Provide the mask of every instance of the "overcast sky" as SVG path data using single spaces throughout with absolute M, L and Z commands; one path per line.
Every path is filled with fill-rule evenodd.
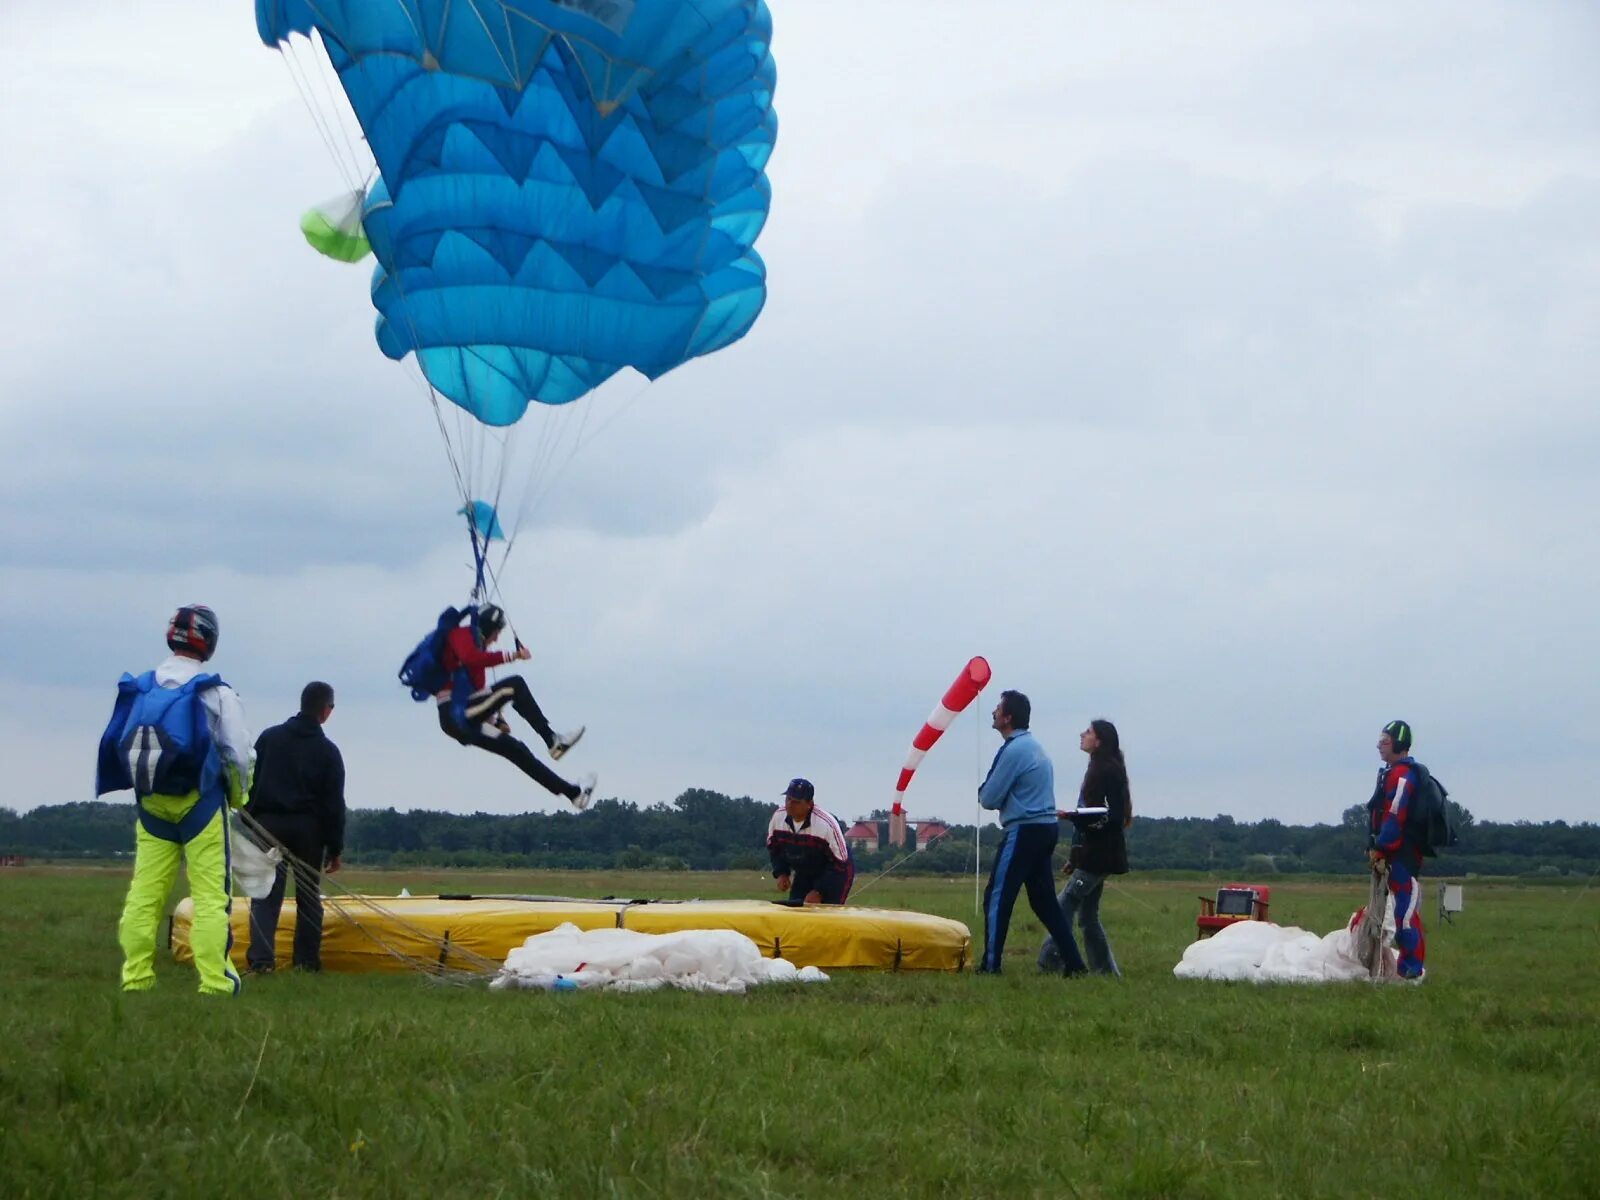
M 1417 752 L 1480 817 L 1594 819 L 1599 768 L 1596 508 L 1600 498 L 1600 12 L 1592 3 L 1128 3 L 776 0 L 778 80 L 767 310 L 745 341 L 648 386 L 618 379 L 600 395 L 515 449 L 549 465 L 502 582 L 513 621 L 535 653 L 526 673 L 556 724 L 590 727 L 563 769 L 600 771 L 600 793 L 653 804 L 694 785 L 774 800 L 794 774 L 845 818 L 887 804 L 911 735 L 969 656 L 988 656 L 996 682 L 926 760 L 908 798 L 913 815 L 972 820 L 974 785 L 998 742 L 986 716 L 1002 686 L 1028 692 L 1066 804 L 1083 766 L 1075 735 L 1095 715 L 1120 726 L 1140 812 L 1329 822 L 1368 793 L 1380 725 L 1401 716 L 1417 728 Z M 298 214 L 344 186 L 281 55 L 259 44 L 247 0 L 3 0 L 0 42 L 8 67 L 0 123 L 0 320 L 0 750 L 13 808 L 91 798 L 94 748 L 121 673 L 154 666 L 174 606 L 210 603 L 223 625 L 216 666 L 242 695 L 255 730 L 287 718 L 308 678 L 332 681 L 352 805 L 511 812 L 559 806 L 505 763 L 454 745 L 394 681 L 399 660 L 472 578 L 439 429 L 414 376 L 374 345 L 368 269 L 321 260 L 300 241 Z

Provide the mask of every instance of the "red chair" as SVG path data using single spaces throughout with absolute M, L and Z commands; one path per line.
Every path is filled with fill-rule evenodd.
M 1230 883 L 1218 888 L 1215 898 L 1200 895 L 1201 912 L 1197 919 L 1197 940 L 1211 936 L 1219 930 L 1239 921 L 1250 920 L 1268 921 L 1269 917 L 1270 886 Z

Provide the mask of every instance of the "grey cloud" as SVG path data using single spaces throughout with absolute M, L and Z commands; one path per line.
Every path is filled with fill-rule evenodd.
M 882 804 L 911 734 L 961 661 L 986 652 L 1004 685 L 1030 690 L 1063 781 L 1074 778 L 1080 722 L 1104 713 L 1124 728 L 1143 810 L 1330 819 L 1369 783 L 1373 723 L 1405 715 L 1472 802 L 1524 789 L 1529 738 L 1538 740 L 1540 816 L 1587 814 L 1593 768 L 1594 560 L 1597 249 L 1593 79 L 1571 65 L 1590 15 L 1474 5 L 1437 65 L 1415 68 L 1438 24 L 1367 6 L 1333 13 L 1238 5 L 1169 27 L 1118 7 L 1026 10 L 1039 46 L 1015 73 L 988 69 L 1002 48 L 979 45 L 949 90 L 926 93 L 928 55 L 878 53 L 894 37 L 938 40 L 965 28 L 967 6 L 931 7 L 913 29 L 856 7 L 851 45 L 836 49 L 840 8 L 819 4 L 789 16 L 774 220 L 763 240 L 773 298 L 751 337 L 642 391 L 629 381 L 515 447 L 550 473 L 503 580 L 539 692 L 562 720 L 585 721 L 603 789 L 647 801 L 695 783 L 765 796 L 794 772 L 813 774 L 848 812 Z M 324 675 L 340 688 L 343 741 L 362 802 L 512 810 L 548 804 L 503 765 L 450 747 L 392 680 L 399 658 L 468 573 L 451 484 L 426 399 L 373 345 L 364 274 L 316 261 L 299 243 L 293 217 L 337 186 L 296 104 L 265 105 L 214 136 L 89 137 L 82 124 L 129 86 L 164 87 L 130 66 L 128 78 L 33 118 L 49 153 L 0 199 L 14 272 L 0 308 L 19 350 L 0 359 L 0 638 L 14 698 L 49 680 L 61 729 L 41 738 L 20 700 L 0 701 L 0 747 L 26 794 L 55 797 L 63 762 L 92 741 L 115 672 L 153 663 L 170 606 L 201 598 L 223 613 L 223 665 L 260 725 L 285 715 L 305 678 Z M 918 781 L 918 810 L 964 818 L 994 742 L 975 713 L 929 758 Z M 1182 121 L 1172 114 L 1222 62 L 1235 82 Z M 1052 79 L 1060 59 L 1069 102 L 1011 104 Z M 1306 110 L 1303 80 L 1343 81 Z M 1426 157 L 1388 181 L 1384 164 Z

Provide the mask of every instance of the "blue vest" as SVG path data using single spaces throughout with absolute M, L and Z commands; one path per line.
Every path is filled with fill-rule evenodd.
M 139 819 L 148 833 L 167 841 L 186 843 L 204 829 L 226 800 L 221 761 L 212 739 L 201 694 L 224 683 L 217 674 L 200 675 L 177 688 L 160 687 L 152 670 L 136 677 L 124 673 L 118 685 L 118 696 L 113 713 L 100 742 L 97 768 L 96 795 L 132 788 L 138 801 L 149 795 L 182 796 L 198 791 L 198 801 L 179 822 L 166 821 L 148 812 L 142 802 L 138 804 Z

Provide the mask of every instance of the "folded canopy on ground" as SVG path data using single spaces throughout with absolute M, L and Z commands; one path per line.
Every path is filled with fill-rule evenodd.
M 1368 980 L 1373 976 L 1362 962 L 1355 927 L 1357 913 L 1346 926 L 1321 936 L 1296 927 L 1286 927 L 1263 921 L 1239 921 L 1217 932 L 1213 937 L 1191 943 L 1173 972 L 1178 978 L 1303 983 Z M 1379 978 L 1392 979 L 1395 975 L 1393 904 L 1390 900 L 1383 924 L 1383 957 Z
M 666 987 L 712 994 L 742 994 L 750 987 L 773 983 L 826 982 L 829 977 L 814 966 L 798 968 L 787 959 L 765 957 L 752 939 L 732 929 L 645 933 L 619 928 L 582 930 L 568 922 L 549 932 L 533 935 L 511 952 L 490 987 L 500 989 L 651 991 Z
M 439 897 L 329 897 L 325 911 L 323 967 L 340 972 L 406 971 L 422 960 L 449 967 L 449 946 L 468 956 L 501 962 L 530 936 L 570 923 L 581 930 L 612 928 L 657 933 L 694 929 L 733 929 L 751 938 L 764 956 L 828 970 L 856 968 L 887 970 L 960 970 L 969 959 L 970 930 L 958 921 L 910 911 L 834 906 L 795 907 L 759 900 L 687 901 L 599 900 L 509 896 Z M 179 961 L 188 961 L 192 905 L 185 898 L 172 916 L 171 947 Z M 242 968 L 249 937 L 247 903 L 238 902 L 232 914 L 233 960 Z M 291 959 L 295 904 L 286 900 L 277 932 L 277 958 L 284 964 Z

